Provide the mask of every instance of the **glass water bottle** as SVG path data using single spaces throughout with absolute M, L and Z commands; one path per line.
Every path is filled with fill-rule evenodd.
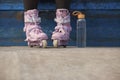
M 85 15 L 78 11 L 74 11 L 73 14 L 74 15 L 78 17 L 77 21 L 76 34 L 76 46 L 79 47 L 86 47 L 86 24 Z

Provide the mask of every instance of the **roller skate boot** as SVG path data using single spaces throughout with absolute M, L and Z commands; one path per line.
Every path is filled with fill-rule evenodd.
M 52 34 L 52 38 L 51 38 L 53 41 L 53 45 L 54 47 L 58 47 L 61 46 L 66 47 L 69 40 L 71 30 L 72 30 L 70 23 L 70 14 L 68 10 L 66 9 L 57 9 L 56 11 L 56 15 L 55 22 L 57 23 L 57 27 L 56 25 L 55 30 Z
M 24 32 L 26 32 L 26 37 L 25 41 L 29 42 L 28 43 L 28 46 L 32 47 L 36 46 L 43 47 L 43 48 L 47 47 L 47 41 L 48 37 L 41 29 L 40 25 L 41 19 L 38 15 L 38 13 L 39 13 L 37 9 L 32 9 L 34 10 L 29 10 L 25 12 L 24 13 L 24 20 L 25 24 L 24 28 Z

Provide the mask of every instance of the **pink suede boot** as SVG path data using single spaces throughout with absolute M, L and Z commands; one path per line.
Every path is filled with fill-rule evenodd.
M 53 32 L 51 40 L 52 38 L 53 42 L 53 46 L 55 47 L 62 46 L 66 47 L 67 44 L 69 40 L 70 33 L 72 29 L 70 23 L 70 14 L 68 10 L 66 9 L 57 9 L 56 12 L 56 16 L 55 21 L 57 22 L 57 26 L 55 27 L 55 31 Z
M 36 9 L 32 9 L 34 10 L 29 10 L 25 12 L 24 13 L 24 21 L 25 23 L 24 30 L 26 33 L 26 40 L 24 40 L 28 42 L 28 46 L 32 46 L 30 47 L 36 46 L 47 47 L 47 40 L 48 38 L 46 34 L 42 31 L 40 25 L 41 19 L 42 18 L 38 17 L 38 10 Z

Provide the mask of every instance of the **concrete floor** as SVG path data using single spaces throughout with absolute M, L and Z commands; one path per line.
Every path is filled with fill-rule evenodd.
M 120 80 L 120 49 L 119 47 L 113 48 L 77 48 L 73 47 L 65 48 L 48 48 L 44 49 L 40 48 L 31 48 L 23 46 L 19 47 L 20 46 L 13 46 L 11 47 L 0 47 L 0 80 Z

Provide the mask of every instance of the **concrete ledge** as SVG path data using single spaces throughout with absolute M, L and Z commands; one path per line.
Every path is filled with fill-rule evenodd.
M 67 48 L 49 48 L 45 49 L 39 48 L 32 48 L 21 46 L 23 47 L 16 46 L 12 46 L 10 47 L 0 47 L 0 80 L 120 80 L 120 66 L 119 61 L 120 63 L 120 48 L 103 48 L 105 47 L 99 48 L 77 48 L 73 47 Z

